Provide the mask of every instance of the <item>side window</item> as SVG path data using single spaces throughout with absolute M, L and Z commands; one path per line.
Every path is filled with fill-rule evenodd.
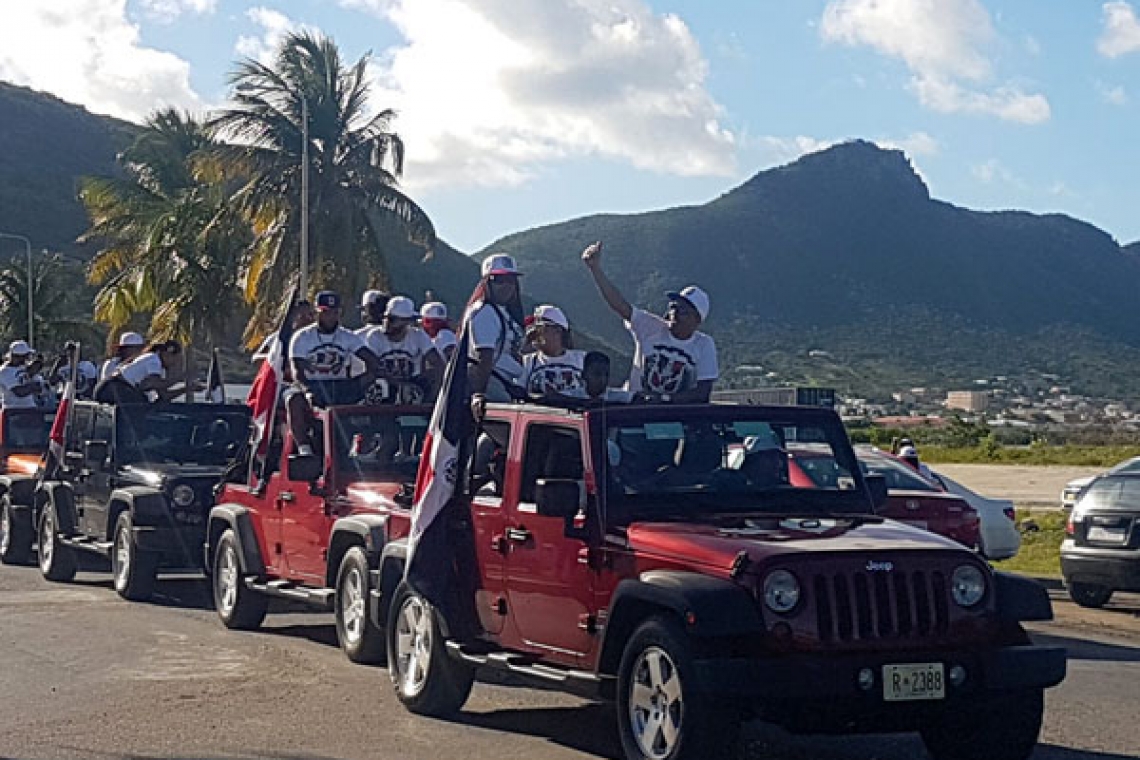
M 509 422 L 500 420 L 485 420 L 476 442 L 470 472 L 471 487 L 470 492 L 476 496 L 493 497 L 502 497 L 504 480 L 511 433 L 511 426 Z
M 112 438 L 113 424 L 113 412 L 111 408 L 107 407 L 99 407 L 94 410 L 94 423 L 90 439 L 104 441 L 109 444 Z
M 520 503 L 534 503 L 536 499 L 536 485 L 539 480 L 561 479 L 582 480 L 584 471 L 579 433 L 577 429 L 543 425 L 531 425 L 527 432 L 520 496 Z
M 87 405 L 77 405 L 72 414 L 67 435 L 67 449 L 72 451 L 81 452 L 84 441 L 89 440 L 93 419 L 93 408 Z

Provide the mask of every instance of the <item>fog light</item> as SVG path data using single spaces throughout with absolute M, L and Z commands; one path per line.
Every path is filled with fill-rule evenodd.
M 857 681 L 858 687 L 863 691 L 870 691 L 874 685 L 874 673 L 872 669 L 868 668 L 863 668 L 858 672 Z
M 949 671 L 949 680 L 952 686 L 959 687 L 966 682 L 967 675 L 965 668 L 959 665 L 953 665 Z

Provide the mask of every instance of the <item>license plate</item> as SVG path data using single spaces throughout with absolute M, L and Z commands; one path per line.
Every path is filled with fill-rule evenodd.
M 945 683 L 943 663 L 921 663 L 919 664 L 900 664 L 883 666 L 883 697 L 885 701 L 907 701 L 937 700 L 945 698 Z
M 1096 541 L 1118 543 L 1124 543 L 1126 536 L 1126 531 L 1124 527 L 1107 527 L 1091 525 L 1088 527 L 1087 537 L 1089 541 Z

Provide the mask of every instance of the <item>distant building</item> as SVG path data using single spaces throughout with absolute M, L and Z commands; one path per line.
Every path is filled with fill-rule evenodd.
M 945 404 L 946 408 L 972 412 L 983 412 L 988 408 L 990 399 L 987 391 L 952 391 L 948 392 Z
M 712 393 L 715 402 L 776 406 L 820 406 L 831 409 L 836 407 L 836 394 L 833 388 L 798 387 L 772 387 L 770 388 L 761 388 L 719 391 Z

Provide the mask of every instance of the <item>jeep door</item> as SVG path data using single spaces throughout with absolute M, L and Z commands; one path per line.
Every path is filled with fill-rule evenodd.
M 90 535 L 110 538 L 114 527 L 107 524 L 109 496 L 114 486 L 115 458 L 110 447 L 113 441 L 114 419 L 114 407 L 101 405 L 91 407 L 92 417 L 89 432 L 80 443 L 84 455 L 83 472 L 85 476 L 85 482 L 83 498 L 85 521 L 88 529 L 84 531 Z M 88 449 L 86 444 L 90 441 L 104 444 L 109 455 L 99 460 L 88 460 L 86 456 Z
M 536 500 L 538 480 L 568 480 L 582 482 L 581 493 L 585 496 L 584 471 L 585 452 L 581 432 L 573 424 L 531 421 L 525 429 L 517 498 L 508 500 L 506 536 L 508 546 L 507 569 L 508 609 L 521 648 L 546 654 L 571 664 L 582 665 L 594 642 L 592 630 L 594 573 L 589 564 L 588 546 L 585 539 L 567 536 L 567 527 L 574 522 L 561 517 L 539 515 Z
M 72 409 L 66 436 L 64 462 L 67 475 L 63 478 L 70 481 L 76 513 L 77 529 L 84 534 L 90 533 L 92 524 L 86 501 L 87 482 L 89 477 L 83 456 L 84 442 L 90 438 L 93 421 L 92 405 L 79 403 Z
M 495 410 L 488 413 L 477 435 L 469 473 L 472 515 L 477 561 L 481 571 L 481 583 L 476 592 L 476 607 L 483 629 L 497 635 L 503 630 L 508 604 L 505 581 L 506 556 L 510 546 L 506 539 L 506 501 L 518 497 L 518 467 L 517 452 L 512 452 L 513 432 L 518 423 L 518 413 L 507 413 Z
M 292 481 L 282 478 L 276 500 L 280 515 L 280 540 L 289 577 L 311 585 L 325 586 L 326 582 L 326 561 L 328 542 L 334 517 L 330 513 L 324 492 L 330 485 L 326 480 L 329 470 L 326 452 L 330 450 L 323 434 L 324 425 L 316 421 L 313 439 L 317 444 L 315 453 L 325 464 L 325 474 L 314 484 Z

